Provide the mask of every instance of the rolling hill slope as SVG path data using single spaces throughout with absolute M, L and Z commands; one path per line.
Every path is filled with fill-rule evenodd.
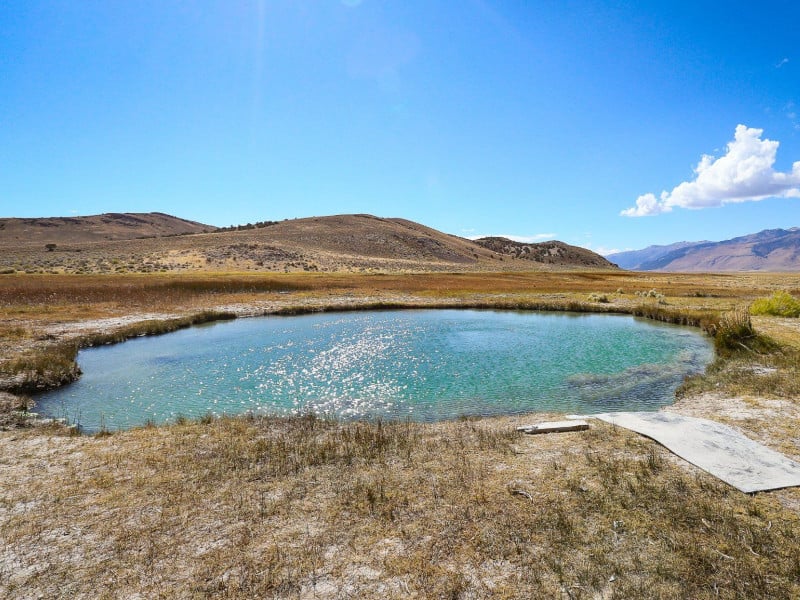
M 495 247 L 452 235 L 401 218 L 381 218 L 366 214 L 317 217 L 262 223 L 237 229 L 220 229 L 156 213 L 147 215 L 103 215 L 82 218 L 48 219 L 46 224 L 34 220 L 6 219 L 0 233 L 0 271 L 92 273 L 175 271 L 427 271 L 528 270 L 564 268 L 614 268 L 596 253 L 557 242 L 525 245 L 519 249 L 510 240 Z M 48 251 L 44 246 L 55 243 L 57 247 Z M 29 238 L 22 244 L 20 237 L 25 235 Z
M 543 264 L 554 265 L 580 265 L 593 268 L 615 268 L 618 266 L 597 254 L 584 248 L 569 245 L 559 241 L 552 241 L 537 243 L 526 243 L 518 242 L 502 237 L 488 237 L 475 240 L 478 244 L 495 252 L 521 259 Z
M 162 213 L 110 213 L 88 216 L 38 218 L 0 218 L 0 244 L 15 244 L 27 246 L 34 246 L 46 244 L 84 243 L 114 240 L 124 240 L 151 237 L 159 237 L 213 231 L 216 227 L 182 219 Z

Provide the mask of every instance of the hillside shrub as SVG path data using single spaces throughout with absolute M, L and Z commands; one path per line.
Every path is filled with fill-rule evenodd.
M 800 301 L 786 291 L 777 291 L 769 298 L 761 298 L 754 301 L 750 308 L 750 313 L 754 315 L 765 315 L 796 318 L 800 317 Z

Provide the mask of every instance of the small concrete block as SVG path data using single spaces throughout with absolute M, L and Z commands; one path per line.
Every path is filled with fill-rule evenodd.
M 581 420 L 570 420 L 568 421 L 544 422 L 534 425 L 519 427 L 516 430 L 522 432 L 529 434 L 535 434 L 561 432 L 567 432 L 580 431 L 589 429 L 589 425 L 587 421 Z

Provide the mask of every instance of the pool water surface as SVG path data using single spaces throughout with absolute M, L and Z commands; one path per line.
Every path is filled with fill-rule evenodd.
M 247 413 L 289 415 L 309 412 L 337 418 L 375 418 L 432 421 L 475 415 L 515 414 L 538 411 L 591 412 L 622 410 L 655 410 L 674 401 L 675 389 L 687 375 L 701 372 L 714 356 L 711 344 L 697 330 L 615 315 L 473 310 L 408 310 L 249 318 L 200 326 L 161 336 L 138 338 L 116 345 L 82 350 L 77 358 L 84 375 L 75 383 L 36 397 L 37 412 L 79 424 L 87 432 L 128 428 L 149 422 L 162 423 L 178 417 Z

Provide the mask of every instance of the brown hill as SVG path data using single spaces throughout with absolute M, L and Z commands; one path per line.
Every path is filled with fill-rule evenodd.
M 547 260 L 536 261 L 506 252 L 499 252 L 467 239 L 447 234 L 408 220 L 383 218 L 362 214 L 317 217 L 262 223 L 237 230 L 227 229 L 189 235 L 175 235 L 175 229 L 164 229 L 170 237 L 143 237 L 139 234 L 133 239 L 121 239 L 123 232 L 115 219 L 112 230 L 90 229 L 84 236 L 73 230 L 70 238 L 64 234 L 43 235 L 28 245 L 19 244 L 7 231 L 0 231 L 0 273 L 17 271 L 86 273 L 176 271 L 431 271 L 524 270 L 563 268 L 609 268 L 609 264 L 593 253 L 552 241 Z M 45 249 L 45 243 L 58 243 L 51 252 Z M 57 223 L 41 230 L 53 231 L 61 225 Z M 175 219 L 200 229 L 205 226 Z M 66 222 L 65 227 L 77 227 L 76 223 Z M 29 230 L 41 226 L 29 225 Z
M 502 237 L 486 237 L 474 241 L 480 245 L 497 253 L 520 259 L 548 265 L 567 266 L 581 266 L 595 268 L 615 268 L 617 266 L 598 254 L 584 248 L 569 245 L 559 241 L 550 241 L 539 243 L 526 243 L 518 242 Z
M 110 213 L 88 216 L 38 218 L 0 218 L 0 245 L 13 244 L 28 246 L 42 246 L 49 243 L 60 244 L 70 243 L 75 244 L 113 240 L 126 240 L 140 238 L 169 236 L 214 231 L 215 227 L 182 219 L 162 213 Z
M 305 218 L 280 222 L 264 231 L 263 235 L 273 243 L 300 251 L 331 253 L 344 256 L 461 264 L 471 264 L 482 258 L 491 259 L 493 254 L 477 246 L 470 240 L 447 234 L 411 221 L 395 218 L 381 218 L 364 214 Z

